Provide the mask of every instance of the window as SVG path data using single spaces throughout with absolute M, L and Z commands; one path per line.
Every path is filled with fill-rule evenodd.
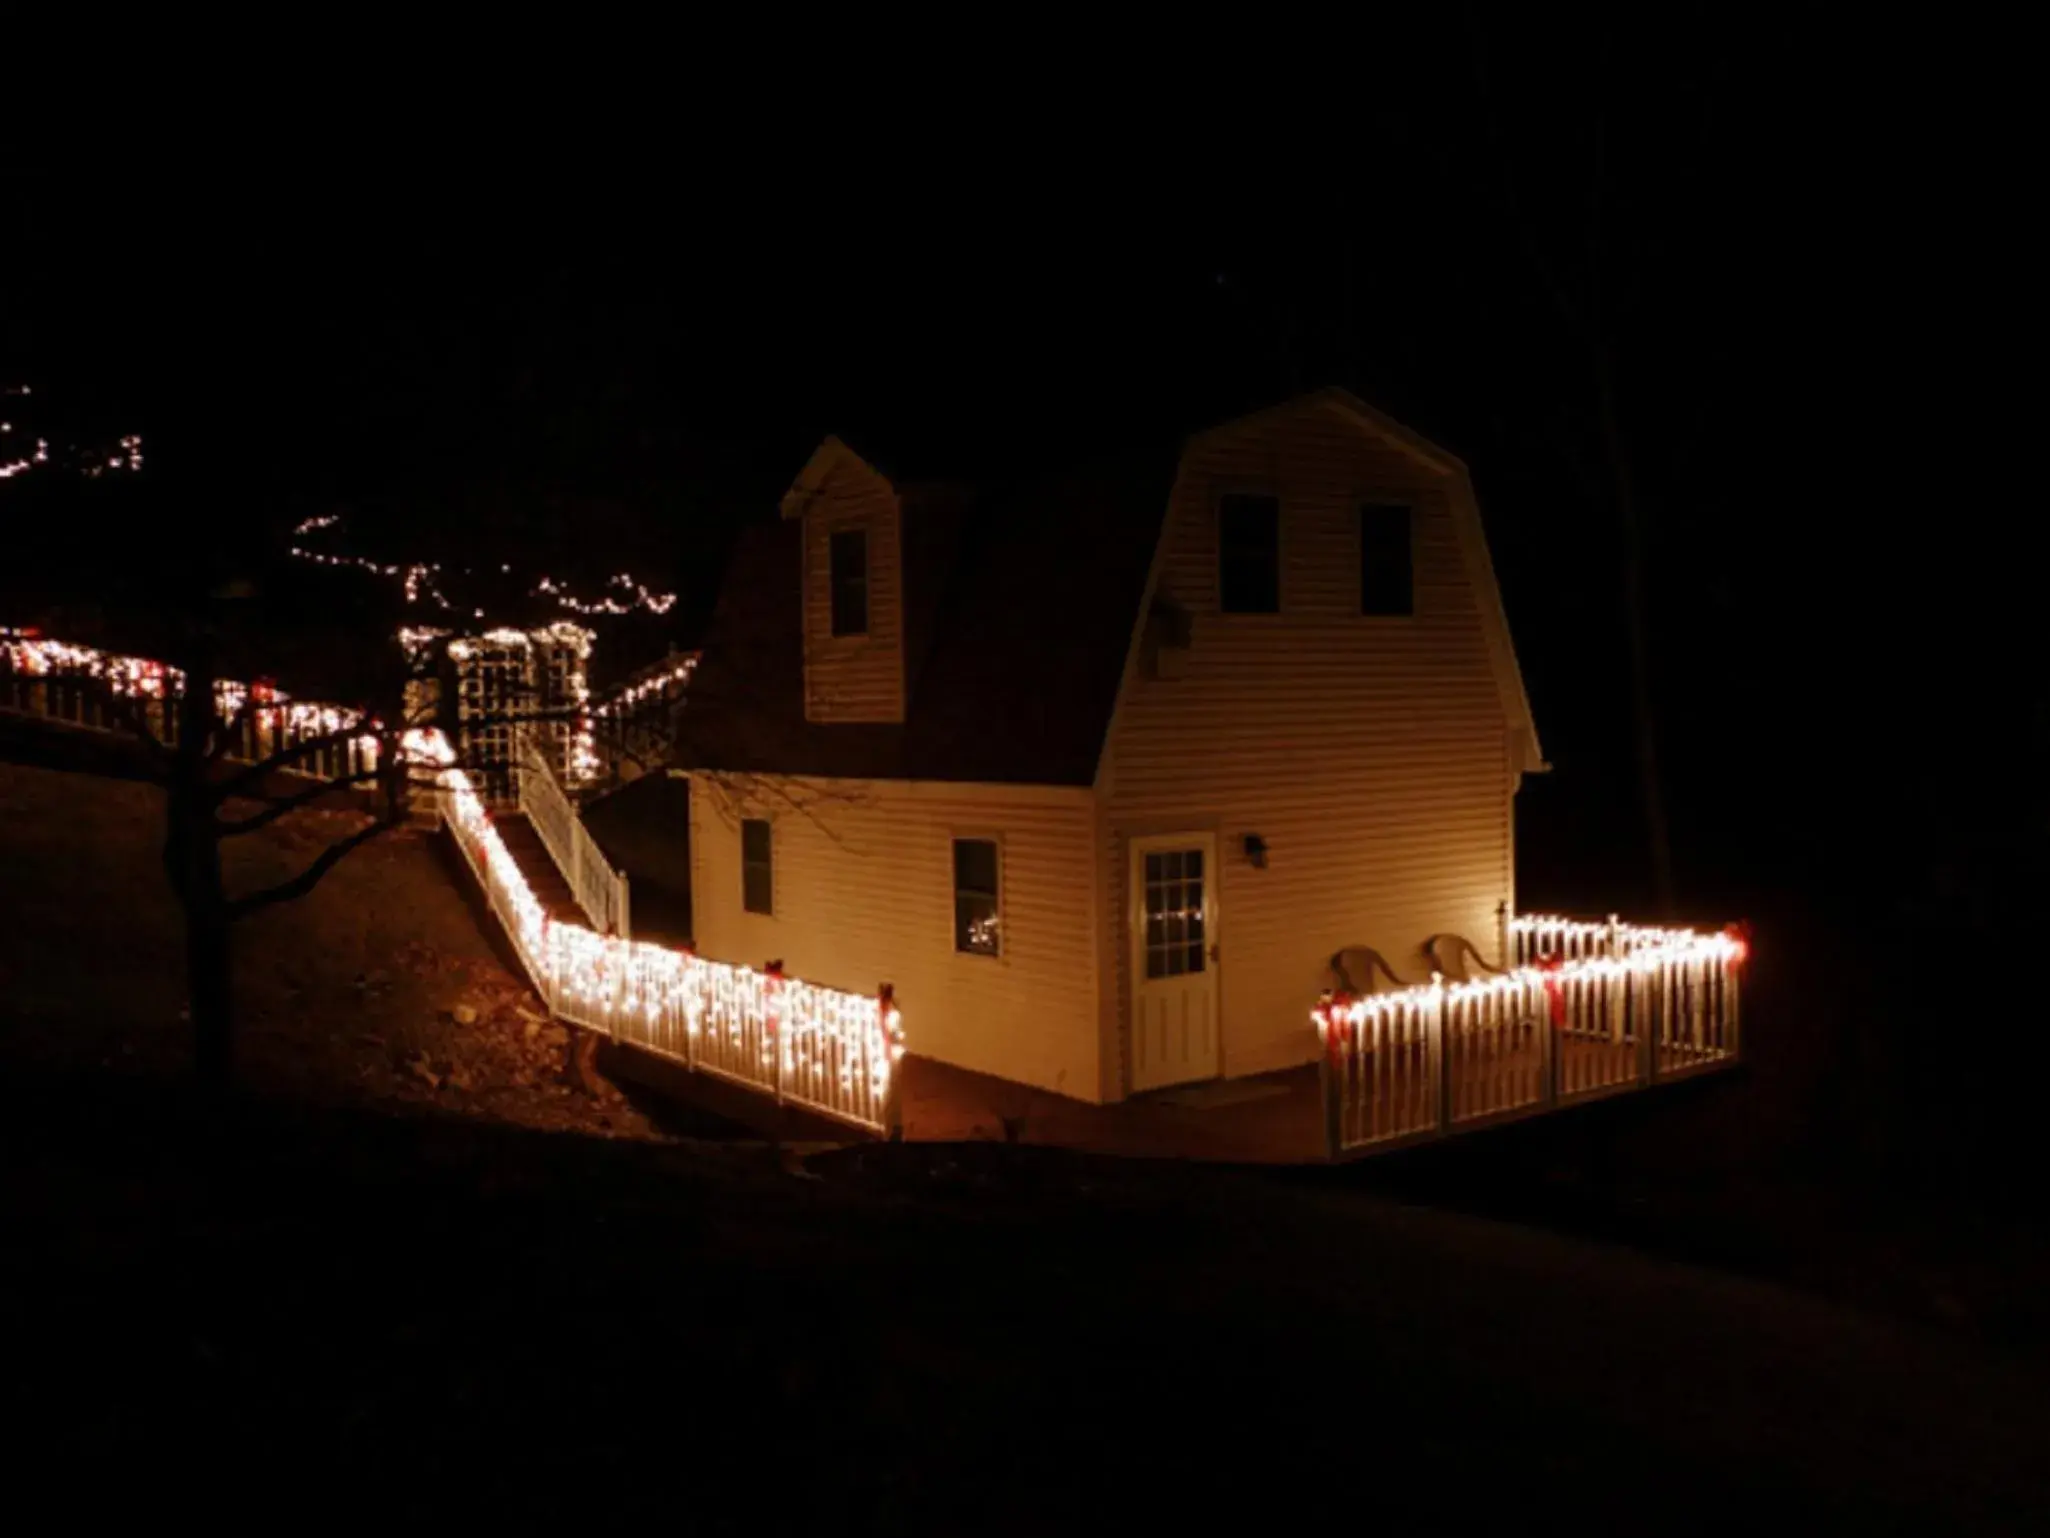
M 1000 954 L 999 879 L 999 851 L 996 841 L 984 839 L 956 839 L 953 843 L 955 902 L 955 947 L 957 952 L 990 956 Z
M 1369 615 L 1409 615 L 1413 613 L 1412 514 L 1408 505 L 1365 504 L 1360 507 L 1360 575 L 1361 613 Z
M 1144 865 L 1145 973 L 1149 980 L 1204 972 L 1205 968 L 1205 891 L 1202 848 L 1145 853 Z
M 857 529 L 831 533 L 829 541 L 831 632 L 834 637 L 864 635 L 868 632 L 868 556 L 866 531 Z
M 1218 519 L 1219 543 L 1219 608 L 1226 613 L 1274 613 L 1279 611 L 1279 499 L 1271 496 L 1229 495 L 1220 499 Z
M 773 914 L 773 883 L 771 825 L 766 819 L 744 819 L 741 824 L 743 887 L 743 905 L 746 912 L 765 914 Z

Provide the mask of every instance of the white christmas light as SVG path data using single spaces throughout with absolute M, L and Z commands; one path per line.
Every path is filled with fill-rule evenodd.
M 111 695 L 158 701 L 183 688 L 183 671 L 156 661 L 120 655 L 11 630 L 0 632 L 0 655 L 10 671 L 31 678 L 81 676 L 105 684 Z M 292 699 L 265 683 L 247 684 L 231 680 L 216 680 L 216 713 L 226 720 L 241 711 L 253 692 L 257 704 L 249 715 L 257 745 L 273 752 L 291 740 L 314 736 L 337 736 L 359 726 L 365 729 L 351 744 L 363 755 L 365 767 L 375 767 L 380 751 L 377 720 L 362 711 Z
M 655 593 L 624 572 L 609 578 L 607 595 L 594 600 L 578 599 L 563 585 L 544 574 L 532 590 L 533 596 L 547 596 L 574 612 L 587 615 L 622 615 L 642 608 L 659 615 L 667 613 L 676 601 L 676 593 Z M 625 598 L 612 596 L 610 588 L 627 594 Z
M 1616 933 L 1628 937 L 1620 954 L 1589 954 L 1570 959 L 1551 959 L 1483 977 L 1449 982 L 1435 974 L 1430 982 L 1374 994 L 1329 997 L 1310 1013 L 1313 1022 L 1328 1041 L 1333 1026 L 1364 1027 L 1403 1016 L 1404 1012 L 1516 995 L 1535 998 L 1552 989 L 1583 980 L 1604 981 L 1699 965 L 1721 968 L 1739 966 L 1749 953 L 1745 941 L 1733 934 L 1614 924 L 1590 924 L 1546 915 L 1512 919 L 1511 932 L 1543 937 L 1595 939 Z

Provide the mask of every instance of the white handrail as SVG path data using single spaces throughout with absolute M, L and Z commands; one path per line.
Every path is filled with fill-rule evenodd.
M 521 727 L 516 734 L 514 767 L 517 779 L 519 809 L 528 818 L 569 885 L 573 896 L 599 933 L 630 938 L 630 904 L 627 875 L 614 870 L 585 827 L 576 807 L 560 784 L 544 745 L 531 728 Z

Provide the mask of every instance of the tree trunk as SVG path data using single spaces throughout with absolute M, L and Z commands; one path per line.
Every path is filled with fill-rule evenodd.
M 187 904 L 186 913 L 186 946 L 189 1007 L 194 1036 L 195 1067 L 201 1080 L 209 1085 L 224 1086 L 233 1078 L 233 1023 L 231 989 L 231 930 L 223 902 Z M 214 850 L 217 882 L 217 846 L 208 846 Z
M 599 1096 L 603 1082 L 597 1066 L 597 1057 L 601 1039 L 600 1032 L 569 1026 L 569 1040 L 566 1066 L 571 1084 L 576 1091 L 595 1098 Z
M 188 1010 L 193 1032 L 195 1070 L 203 1083 L 222 1087 L 232 1079 L 233 1057 L 230 920 L 221 865 L 220 839 L 208 760 L 209 736 L 216 729 L 214 715 L 215 670 L 210 637 L 201 635 L 185 650 L 185 689 L 179 704 L 178 726 L 167 804 L 167 865 L 185 920 Z
M 1645 820 L 1656 903 L 1662 916 L 1671 918 L 1675 904 L 1675 884 L 1659 767 L 1651 681 L 1642 524 L 1614 390 L 1613 369 L 1605 348 L 1597 344 L 1597 404 L 1604 456 L 1608 463 L 1621 531 L 1626 638 L 1640 798 Z

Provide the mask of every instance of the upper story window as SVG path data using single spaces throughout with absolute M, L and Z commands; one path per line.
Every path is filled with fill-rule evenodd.
M 741 845 L 743 888 L 743 907 L 746 912 L 768 915 L 773 913 L 772 829 L 767 819 L 744 819 L 741 823 Z
M 866 635 L 869 628 L 869 588 L 868 543 L 866 531 L 857 529 L 832 532 L 829 540 L 831 635 L 835 637 Z
M 1407 616 L 1414 613 L 1412 510 L 1408 505 L 1369 503 L 1359 507 L 1360 551 L 1360 613 L 1368 615 Z
M 1218 511 L 1219 607 L 1225 613 L 1275 613 L 1279 611 L 1279 499 L 1271 496 L 1233 494 L 1221 497 Z
M 1000 955 L 1000 861 L 998 845 L 994 840 L 966 838 L 953 840 L 955 903 L 955 950 L 963 953 L 993 956 Z

